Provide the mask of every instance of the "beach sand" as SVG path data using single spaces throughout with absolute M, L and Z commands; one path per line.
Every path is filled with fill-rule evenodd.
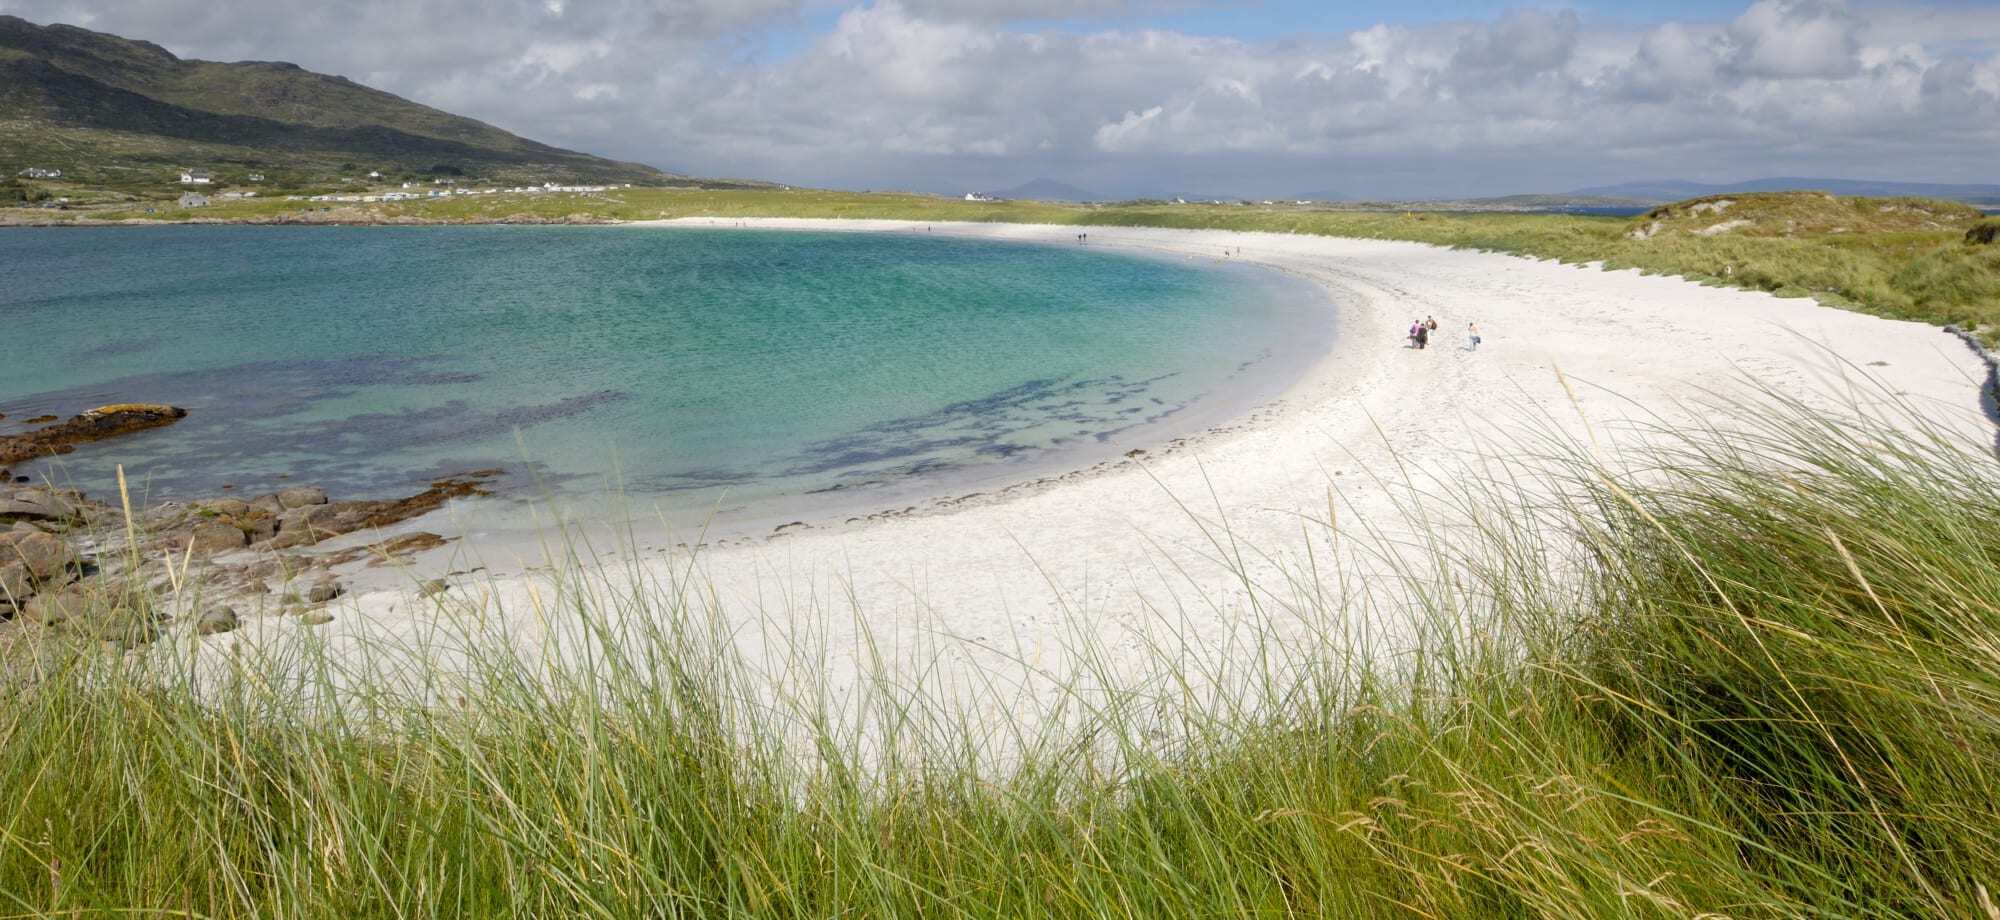
M 1933 327 L 1680 280 L 1409 243 L 1211 231 L 858 221 L 723 220 L 715 226 L 945 234 L 982 239 L 1063 242 L 1145 250 L 1197 259 L 1235 258 L 1275 268 L 1323 285 L 1340 335 L 1330 353 L 1281 400 L 1170 452 L 1156 446 L 1128 462 L 864 525 L 797 527 L 757 544 L 619 555 L 603 575 L 606 594 L 689 589 L 687 606 L 716 613 L 754 664 L 810 678 L 839 692 L 875 674 L 988 685 L 1005 699 L 1038 674 L 1071 672 L 1085 646 L 1100 677 L 1184 651 L 1205 661 L 1266 654 L 1245 635 L 1320 646 L 1330 637 L 1371 654 L 1389 654 L 1409 641 L 1412 585 L 1390 564 L 1403 540 L 1460 521 L 1449 483 L 1488 457 L 1485 475 L 1509 475 L 1531 465 L 1510 459 L 1517 438 L 1553 429 L 1617 454 L 1626 419 L 1685 420 L 1706 415 L 1705 398 L 1763 386 L 1835 409 L 1848 402 L 1863 372 L 1977 441 L 1993 439 L 1981 406 L 1986 367 L 1961 341 Z M 535 649 L 566 618 L 546 577 L 461 577 L 449 603 L 524 648 Z M 420 640 L 434 631 L 441 608 L 405 586 L 356 591 L 331 624 L 310 628 L 337 650 Z M 456 550 L 455 567 L 517 572 L 537 561 L 472 544 Z M 265 643 L 309 628 L 275 620 L 211 643 Z M 1426 351 L 1404 347 L 1410 320 L 1431 315 L 1441 327 Z M 1477 322 L 1485 343 L 1466 349 L 1465 324 Z M 450 532 L 446 520 L 426 520 L 423 528 Z

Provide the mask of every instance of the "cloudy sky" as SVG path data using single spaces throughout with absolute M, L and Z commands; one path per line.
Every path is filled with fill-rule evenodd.
M 355 0 L 0 0 L 0 12 L 151 39 L 188 58 L 284 60 L 349 78 L 548 142 L 701 175 L 758 177 L 818 186 L 956 191 L 1000 188 L 1043 175 L 1107 194 L 1162 194 L 1434 196 L 1551 191 L 1636 179 L 1731 180 L 1782 175 L 2000 183 L 2000 3 L 1803 0 L 1536 3 L 1280 0 Z

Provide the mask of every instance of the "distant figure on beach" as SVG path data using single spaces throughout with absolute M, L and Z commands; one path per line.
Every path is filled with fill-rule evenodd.
M 1477 350 L 1482 340 L 1476 323 L 1468 323 L 1468 344 L 1467 349 L 1470 351 Z
M 1420 347 L 1417 345 L 1419 332 L 1423 327 L 1421 320 L 1413 320 L 1412 324 L 1407 334 L 1408 341 L 1411 348 Z
M 1425 323 L 1419 322 L 1416 326 L 1414 334 L 1415 347 L 1420 350 L 1425 349 L 1427 345 L 1430 331 L 1430 327 Z
M 1434 316 L 1426 318 L 1424 325 L 1429 332 L 1436 332 L 1440 326 Z

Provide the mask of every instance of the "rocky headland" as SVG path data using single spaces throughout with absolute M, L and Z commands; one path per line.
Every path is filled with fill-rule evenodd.
M 151 642 L 166 626 L 188 620 L 197 634 L 228 632 L 252 616 L 290 616 L 309 626 L 331 621 L 327 605 L 343 594 L 342 568 L 395 564 L 450 542 L 446 537 L 423 531 L 399 532 L 374 541 L 332 540 L 398 525 L 439 508 L 452 499 L 485 494 L 498 470 L 481 470 L 435 481 L 415 494 L 388 500 L 335 500 L 319 487 L 303 486 L 251 497 L 225 496 L 134 507 L 118 495 L 101 497 L 40 484 L 0 467 L 0 628 L 9 642 L 44 630 L 130 646 Z M 72 451 L 75 445 L 170 424 L 187 414 L 175 406 L 124 404 L 96 409 L 19 434 L 0 436 L 0 464 L 16 464 Z M 429 582 L 425 593 L 445 591 L 442 582 Z

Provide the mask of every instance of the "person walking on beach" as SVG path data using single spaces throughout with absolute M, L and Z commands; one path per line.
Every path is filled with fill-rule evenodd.
M 1482 340 L 1476 323 L 1468 323 L 1468 351 L 1476 351 Z
M 1419 324 L 1416 333 L 1416 347 L 1420 350 L 1426 349 L 1430 331 L 1430 327 L 1425 324 Z
M 1411 348 L 1421 347 L 1418 344 L 1418 336 L 1423 327 L 1421 320 L 1414 320 L 1408 332 L 1407 337 Z

